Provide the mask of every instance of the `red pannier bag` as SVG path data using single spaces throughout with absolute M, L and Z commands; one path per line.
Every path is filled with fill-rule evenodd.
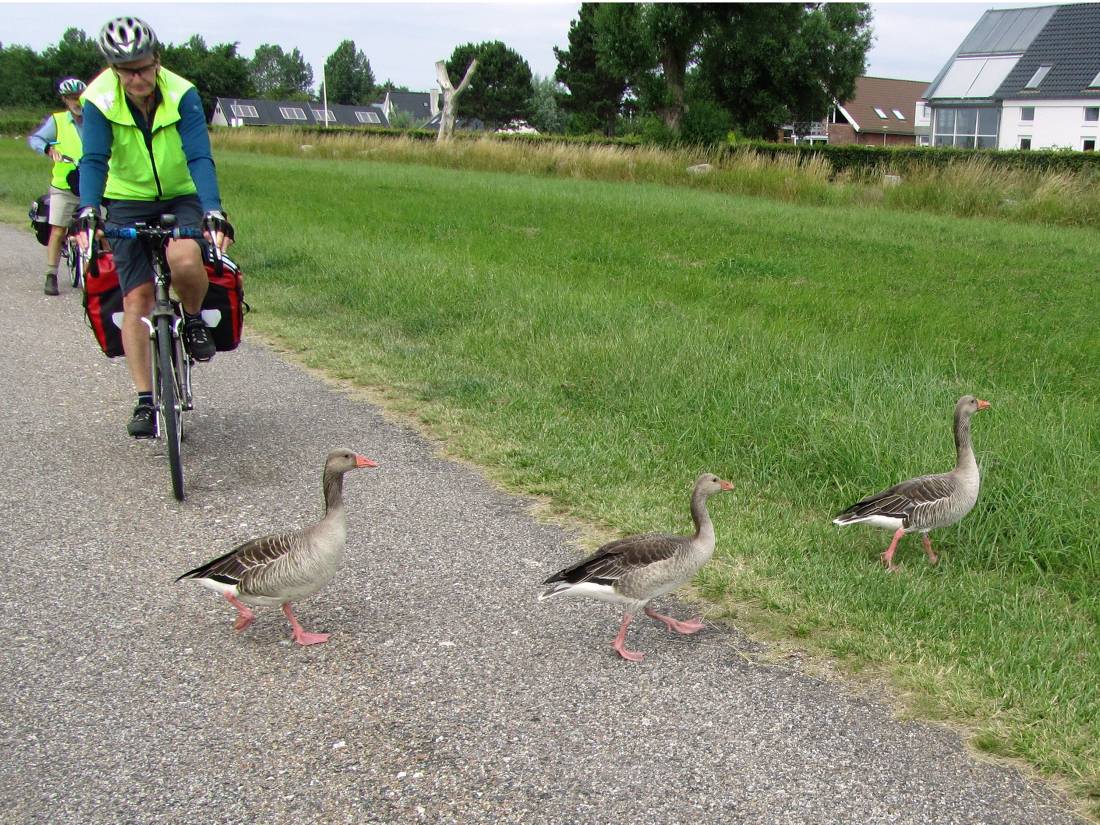
M 123 316 L 123 299 L 113 255 L 110 251 L 100 251 L 85 274 L 83 304 L 87 320 L 99 345 L 106 356 L 113 358 L 124 355 L 121 331 Z
M 217 351 L 230 351 L 236 349 L 241 340 L 244 316 L 249 308 L 244 300 L 243 277 L 239 267 L 229 258 L 223 254 L 220 266 L 213 258 L 209 246 L 205 246 L 204 262 L 208 277 L 209 285 L 202 307 L 203 321 L 210 330 Z

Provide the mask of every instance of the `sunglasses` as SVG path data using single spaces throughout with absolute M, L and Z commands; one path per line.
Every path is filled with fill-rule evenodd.
M 159 65 L 159 61 L 155 61 L 147 65 L 135 68 L 126 68 L 118 66 L 112 67 L 115 72 L 121 77 L 126 78 L 133 78 L 141 75 L 145 75 L 155 72 Z

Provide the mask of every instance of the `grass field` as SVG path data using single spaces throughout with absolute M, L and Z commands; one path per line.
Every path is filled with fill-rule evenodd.
M 1100 232 L 842 206 L 810 206 L 661 185 L 548 178 L 372 161 L 277 157 L 222 150 L 219 165 L 226 201 L 241 238 L 236 254 L 246 273 L 251 325 L 332 374 L 379 390 L 504 484 L 547 498 L 555 510 L 613 531 L 686 530 L 689 485 L 705 469 L 731 479 L 738 489 L 713 504 L 719 550 L 696 584 L 714 611 L 756 631 L 834 657 L 850 669 L 887 675 L 920 715 L 964 723 L 975 747 L 1022 759 L 1065 782 L 1095 816 L 1100 810 L 1100 557 L 1092 532 L 1100 517 L 1100 338 L 1097 326 Z M 896 558 L 903 571 L 888 576 L 877 563 L 890 535 L 864 527 L 835 528 L 830 517 L 857 498 L 911 475 L 951 468 L 950 410 L 963 392 L 992 402 L 972 423 L 985 486 L 975 511 L 960 525 L 932 535 L 943 561 L 930 569 L 915 538 L 904 540 Z M 26 147 L 1 145 L 0 218 L 19 221 L 48 171 Z

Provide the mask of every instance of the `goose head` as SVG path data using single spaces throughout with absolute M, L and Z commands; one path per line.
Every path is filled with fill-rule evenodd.
M 374 468 L 379 465 L 375 462 L 346 448 L 333 449 L 328 455 L 325 464 L 325 474 L 342 474 L 350 470 L 358 468 Z
M 733 490 L 734 486 L 731 482 L 724 480 L 713 474 L 709 473 L 703 473 L 696 481 L 694 489 L 696 493 L 707 497 L 720 492 Z
M 958 401 L 956 405 L 955 412 L 956 419 L 963 418 L 969 419 L 974 413 L 991 407 L 989 402 L 975 397 L 971 395 L 964 395 Z

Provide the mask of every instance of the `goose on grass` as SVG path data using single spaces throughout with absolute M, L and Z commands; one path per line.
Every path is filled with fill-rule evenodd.
M 971 443 L 971 418 L 976 412 L 989 408 L 990 402 L 965 394 L 957 402 L 954 413 L 954 436 L 956 447 L 956 465 L 950 472 L 912 478 L 858 502 L 837 515 L 833 523 L 843 526 L 860 522 L 894 531 L 893 538 L 888 548 L 881 556 L 884 566 L 891 572 L 898 569 L 892 560 L 899 541 L 904 534 L 915 532 L 921 533 L 924 548 L 930 563 L 934 565 L 939 561 L 928 536 L 929 531 L 955 524 L 969 513 L 977 501 L 980 485 L 980 474 Z

